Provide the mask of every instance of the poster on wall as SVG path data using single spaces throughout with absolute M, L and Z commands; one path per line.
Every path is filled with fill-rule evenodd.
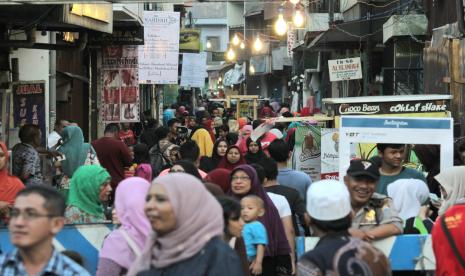
M 322 128 L 321 131 L 321 179 L 334 179 L 338 180 L 339 176 L 339 134 L 338 129 L 330 128 Z
M 17 82 L 12 84 L 13 98 L 13 107 L 14 127 L 19 128 L 26 124 L 33 124 L 38 125 L 41 131 L 41 144 L 45 146 L 46 132 L 45 109 L 45 81 L 30 81 L 26 82 Z
M 179 12 L 151 11 L 144 11 L 144 45 L 139 45 L 139 82 L 147 84 L 178 84 L 179 38 L 180 30 L 180 17 Z
M 102 122 L 139 122 L 139 111 L 140 105 L 138 75 L 138 53 L 137 46 L 129 46 L 108 46 L 103 48 L 102 80 L 103 86 L 101 113 Z
M 331 82 L 347 80 L 362 79 L 362 73 L 361 62 L 360 57 L 356 57 L 352 58 L 332 60 L 328 60 L 328 64 L 330 79 Z
M 183 55 L 182 66 L 181 81 L 180 85 L 183 87 L 192 87 L 203 88 L 205 85 L 205 79 L 207 76 L 206 64 L 207 64 L 207 52 L 203 52 L 198 54 L 192 53 L 184 53 Z
M 301 125 L 297 127 L 295 135 L 295 144 L 292 159 L 293 157 L 293 169 L 307 173 L 311 178 L 313 182 L 320 180 L 321 156 L 321 131 L 320 127 L 311 125 Z
M 356 144 L 365 144 L 388 143 L 413 145 L 430 145 L 439 146 L 440 150 L 440 159 L 439 161 L 441 170 L 453 166 L 453 118 L 431 118 L 409 117 L 380 117 L 358 116 L 342 116 L 340 120 L 339 139 L 339 150 L 340 154 L 339 163 L 339 175 L 341 179 L 344 176 L 352 158 L 357 157 L 354 146 Z

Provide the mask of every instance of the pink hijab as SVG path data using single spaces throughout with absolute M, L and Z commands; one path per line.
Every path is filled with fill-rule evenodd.
M 121 227 L 109 234 L 105 240 L 99 257 L 109 259 L 121 266 L 128 269 L 136 258 L 136 256 L 126 241 L 121 231 L 124 230 L 136 244 L 141 252 L 144 247 L 146 239 L 150 232 L 150 224 L 144 213 L 145 198 L 148 192 L 150 184 L 147 180 L 139 177 L 131 177 L 120 182 L 116 190 L 115 197 L 115 206 L 117 215 L 121 223 Z
M 253 130 L 253 127 L 250 125 L 245 125 L 241 128 L 241 132 L 238 140 L 236 144 L 236 146 L 238 146 L 240 150 L 243 155 L 248 151 L 247 144 L 246 142 Z M 247 133 L 245 132 L 249 132 L 249 134 L 244 136 L 244 133 Z
M 164 268 L 187 259 L 198 253 L 213 238 L 222 235 L 224 224 L 222 207 L 199 180 L 193 176 L 183 173 L 172 173 L 155 178 L 152 185 L 160 185 L 164 187 L 174 211 L 177 221 L 176 229 L 162 236 L 157 236 L 157 232 L 152 232 L 142 255 L 133 264 L 127 275 L 131 276 L 143 271 L 150 269 L 151 266 L 158 268 Z

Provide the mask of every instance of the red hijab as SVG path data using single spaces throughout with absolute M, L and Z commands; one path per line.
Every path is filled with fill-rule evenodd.
M 246 162 L 242 153 L 239 147 L 235 145 L 233 145 L 229 147 L 219 164 L 217 168 L 223 168 L 231 171 L 232 170 L 238 166 L 241 165 L 246 164 Z M 237 163 L 231 164 L 227 158 L 227 156 L 230 150 L 234 148 L 237 149 L 239 152 L 240 158 Z
M 222 189 L 224 193 L 227 193 L 230 189 L 230 180 L 229 182 L 230 174 L 230 170 L 229 170 L 222 168 L 217 168 L 208 173 L 204 180 L 208 182 L 212 183 L 218 186 Z
M 202 122 L 202 126 L 205 127 L 205 128 L 209 133 L 213 143 L 216 140 L 214 132 L 212 127 L 213 121 L 210 119 L 208 119 Z
M 16 197 L 16 194 L 20 191 L 26 187 L 24 185 L 18 177 L 12 176 L 8 173 L 8 165 L 9 157 L 8 150 L 6 146 L 3 142 L 0 142 L 0 146 L 5 156 L 5 163 L 4 167 L 0 171 L 0 201 L 8 202 L 11 205 L 13 205 Z

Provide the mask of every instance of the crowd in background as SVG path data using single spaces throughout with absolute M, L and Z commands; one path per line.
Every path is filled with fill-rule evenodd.
M 459 259 L 465 251 L 465 241 L 460 233 L 465 225 L 459 217 L 465 212 L 465 166 L 457 166 L 439 172 L 436 148 L 418 146 L 415 150 L 428 174 L 403 166 L 407 146 L 399 144 L 377 144 L 378 156 L 369 160 L 352 160 L 345 177 L 340 182 L 333 180 L 312 181 L 309 175 L 291 168 L 291 158 L 295 143 L 295 123 L 269 123 L 271 117 L 294 117 L 288 105 L 266 102 L 259 111 L 260 120 L 236 116 L 235 111 L 214 103 L 201 102 L 196 109 L 174 105 L 164 110 L 162 123 L 145 113 L 140 123 L 106 124 L 103 137 L 86 144 L 81 127 L 65 120 L 58 120 L 45 148 L 40 148 L 40 130 L 36 125 L 25 124 L 19 131 L 20 143 L 12 148 L 11 170 L 8 169 L 9 153 L 5 144 L 0 142 L 0 213 L 3 223 L 8 224 L 15 250 L 2 255 L 0 261 L 0 275 L 33 275 L 41 271 L 52 272 L 58 275 L 82 275 L 86 273 L 71 258 L 79 262 L 78 256 L 68 253 L 69 258 L 57 252 L 52 246 L 52 239 L 65 224 L 111 222 L 120 226 L 106 237 L 99 256 L 97 275 L 293 275 L 323 275 L 335 271 L 342 275 L 391 275 L 389 262 L 382 252 L 373 247 L 369 242 L 400 234 L 432 234 L 438 275 L 461 275 L 465 270 Z M 299 262 L 296 257 L 295 236 L 317 236 L 321 238 L 315 249 L 306 253 Z M 54 161 L 54 174 L 52 186 L 43 185 L 39 153 L 49 155 Z M 273 124 L 266 133 L 254 132 L 261 124 Z M 457 165 L 462 161 L 457 150 Z M 47 257 L 41 261 L 40 254 Z M 42 231 L 34 232 L 40 226 Z

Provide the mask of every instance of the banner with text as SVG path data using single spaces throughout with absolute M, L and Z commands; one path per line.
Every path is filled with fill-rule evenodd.
M 293 159 L 293 169 L 307 173 L 311 178 L 313 182 L 320 180 L 321 156 L 321 131 L 320 127 L 315 126 L 311 125 L 301 125 L 297 127 L 295 134 L 295 145 L 292 157 Z
M 205 79 L 207 76 L 206 66 L 207 60 L 207 55 L 206 51 L 198 54 L 194 53 L 183 53 L 182 66 L 181 81 L 180 86 L 185 87 L 192 87 L 203 88 L 205 85 Z
M 344 176 L 349 166 L 351 158 L 355 156 L 353 145 L 359 143 L 370 143 L 374 144 L 379 143 L 440 145 L 440 166 L 441 170 L 448 168 L 453 166 L 453 122 L 452 118 L 426 118 L 404 117 L 380 117 L 358 116 L 342 116 L 340 120 L 339 139 L 339 176 L 341 180 Z
M 330 128 L 322 128 L 321 131 L 321 179 L 338 179 L 339 173 L 339 134 L 338 129 Z
M 354 58 L 342 59 L 332 60 L 328 60 L 328 64 L 330 79 L 331 82 L 347 80 L 362 79 L 362 74 L 361 61 L 359 56 Z
M 144 11 L 144 45 L 139 46 L 139 79 L 140 83 L 151 84 L 178 84 L 178 79 L 179 42 L 180 28 L 180 17 L 179 12 Z
M 131 46 L 111 46 L 103 47 L 102 81 L 103 85 L 103 92 L 101 96 L 101 118 L 103 122 L 139 122 L 139 106 L 140 102 L 139 97 L 138 68 L 138 51 L 137 46 Z
M 39 126 L 41 133 L 41 144 L 45 146 L 46 133 L 45 100 L 45 81 L 30 81 L 26 82 L 17 82 L 12 84 L 13 98 L 13 107 L 14 127 L 19 128 L 26 124 L 33 124 Z

